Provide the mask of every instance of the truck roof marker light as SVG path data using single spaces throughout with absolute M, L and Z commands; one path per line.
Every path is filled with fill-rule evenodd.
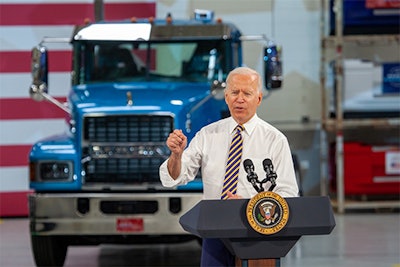
M 172 17 L 171 13 L 168 13 L 166 19 L 166 23 L 169 25 L 171 25 L 173 20 Z
M 84 25 L 89 25 L 91 22 L 90 18 L 85 18 L 84 21 Z
M 131 23 L 136 23 L 137 22 L 137 18 L 135 17 L 131 17 L 130 20 Z
M 221 24 L 222 22 L 222 18 L 217 18 L 216 21 L 217 24 Z
M 149 23 L 153 24 L 155 19 L 153 18 L 155 17 L 149 17 L 148 19 Z

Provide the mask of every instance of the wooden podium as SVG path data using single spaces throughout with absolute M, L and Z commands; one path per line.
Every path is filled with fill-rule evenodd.
M 202 238 L 217 238 L 222 241 L 232 254 L 236 256 L 236 266 L 254 266 L 272 267 L 280 266 L 280 259 L 285 256 L 296 243 L 302 235 L 321 235 L 330 234 L 335 226 L 335 221 L 330 201 L 328 197 L 295 197 L 293 198 L 285 198 L 289 208 L 289 216 L 286 225 L 278 232 L 270 235 L 266 235 L 258 232 L 253 229 L 248 221 L 246 214 L 246 210 L 249 199 L 225 200 L 202 200 L 195 206 L 180 218 L 180 223 L 184 230 Z

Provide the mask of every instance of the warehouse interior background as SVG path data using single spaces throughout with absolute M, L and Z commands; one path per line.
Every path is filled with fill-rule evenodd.
M 259 116 L 277 127 L 287 135 L 293 152 L 297 155 L 301 173 L 301 185 L 304 196 L 330 195 L 338 214 L 363 210 L 384 211 L 398 215 L 400 187 L 400 40 L 399 32 L 400 1 L 359 0 L 372 6 L 386 3 L 385 8 L 378 7 L 373 15 L 362 20 L 361 24 L 352 29 L 344 17 L 343 25 L 344 39 L 335 35 L 336 22 L 332 16 L 332 1 L 324 0 L 279 1 L 275 0 L 162 0 L 158 1 L 104 0 L 105 4 L 134 3 L 148 8 L 148 14 L 163 17 L 170 13 L 174 19 L 192 18 L 194 9 L 214 10 L 215 17 L 236 24 L 244 35 L 264 35 L 283 47 L 283 87 L 269 94 L 258 109 Z M 90 8 L 78 11 L 79 15 L 88 16 L 92 12 L 90 0 L 59 1 L 55 0 L 2 0 L 0 4 L 0 208 L 0 218 L 28 217 L 26 195 L 29 191 L 28 178 L 28 153 L 31 145 L 39 139 L 58 133 L 65 128 L 64 114 L 54 106 L 39 104 L 29 98 L 28 88 L 31 82 L 30 65 L 30 51 L 44 36 L 61 37 L 70 37 L 74 24 L 80 22 L 76 15 L 53 14 L 48 4 L 72 5 L 84 4 Z M 50 73 L 50 94 L 59 99 L 65 99 L 70 83 L 68 59 L 60 68 Z M 262 72 L 262 42 L 244 42 L 244 64 Z M 372 28 L 369 23 L 380 20 L 386 14 L 396 18 Z M 342 105 L 336 105 L 336 90 L 341 90 Z M 40 23 L 43 17 L 53 18 L 54 22 L 49 25 Z M 362 173 L 367 176 L 351 180 L 350 173 Z M 68 54 L 68 47 L 56 46 L 52 48 Z M 344 182 L 344 188 L 337 189 L 339 181 Z M 121 16 L 129 17 L 129 10 L 125 10 Z M 395 68 L 392 73 L 386 74 L 389 67 Z M 385 75 L 392 75 L 389 84 Z M 20 11 L 9 15 L 8 10 Z M 338 152 L 339 158 L 341 166 L 337 167 Z M 337 180 L 337 175 L 343 175 L 342 180 Z M 397 217 L 392 223 L 400 223 Z M 105 19 L 109 15 L 105 9 Z

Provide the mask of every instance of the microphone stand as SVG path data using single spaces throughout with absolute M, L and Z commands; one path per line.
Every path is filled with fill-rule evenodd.
M 268 191 L 273 191 L 273 189 L 274 189 L 276 185 L 276 181 L 277 175 L 275 172 L 271 172 L 268 176 L 267 174 L 267 180 L 271 182 L 271 186 L 269 187 Z
M 264 190 L 261 183 L 258 179 L 257 175 L 253 173 L 249 174 L 247 176 L 248 181 L 252 184 L 253 188 L 259 193 L 263 191 L 264 191 Z M 258 182 L 260 185 L 259 187 L 257 184 Z
M 266 173 L 266 178 L 259 182 L 262 187 L 262 184 L 267 183 L 269 181 L 271 184 L 267 191 L 273 191 L 274 187 L 275 189 L 276 183 L 277 175 L 274 171 L 270 170 L 270 171 Z

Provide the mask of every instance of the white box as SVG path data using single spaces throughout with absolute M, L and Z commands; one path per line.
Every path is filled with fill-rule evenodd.
M 343 62 L 343 99 L 345 102 L 356 98 L 366 92 L 372 92 L 377 82 L 373 80 L 376 76 L 373 62 L 360 60 L 361 59 L 345 59 Z
M 384 113 L 396 113 L 400 112 L 400 94 L 386 94 L 382 92 L 383 80 L 383 64 L 375 64 L 375 62 L 358 59 L 343 59 L 342 102 L 342 110 L 349 113 L 353 112 L 360 113 L 357 116 L 370 116 L 370 112 L 379 112 L 385 116 L 388 115 Z M 334 113 L 336 112 L 336 105 L 334 64 L 332 64 L 327 77 L 327 88 L 333 88 L 330 100 L 330 111 Z M 378 116 L 376 113 L 374 116 Z M 364 115 L 360 114 L 365 113 Z

